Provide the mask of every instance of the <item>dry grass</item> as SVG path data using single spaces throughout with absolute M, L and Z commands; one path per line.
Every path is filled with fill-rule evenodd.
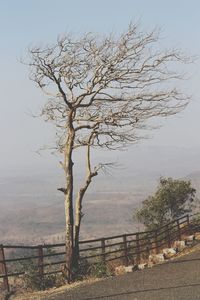
M 10 299 L 15 300 L 44 300 L 48 298 L 48 299 L 52 299 L 50 298 L 53 297 L 61 295 L 67 291 L 72 289 L 80 287 L 80 286 L 89 285 L 93 283 L 105 279 L 94 278 L 90 278 L 83 281 L 78 281 L 69 285 L 68 284 L 58 288 L 54 288 L 44 291 L 37 292 L 33 292 L 25 293 L 27 292 L 19 293 L 18 293 L 10 298 Z

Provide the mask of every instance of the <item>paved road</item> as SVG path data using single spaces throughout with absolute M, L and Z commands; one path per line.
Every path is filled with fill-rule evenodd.
M 175 263 L 168 263 L 151 268 L 153 269 L 148 269 L 110 278 L 91 284 L 91 285 L 79 287 L 66 292 L 58 296 L 52 296 L 46 299 L 51 300 L 108 300 L 154 300 L 187 300 L 200 299 L 200 251 L 178 258 Z

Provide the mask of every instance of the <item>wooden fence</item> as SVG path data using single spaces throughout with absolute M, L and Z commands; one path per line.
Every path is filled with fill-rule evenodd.
M 126 265 L 135 263 L 138 264 L 148 257 L 150 253 L 159 253 L 160 250 L 166 247 L 171 247 L 174 240 L 181 240 L 183 235 L 192 233 L 199 230 L 199 226 L 197 222 L 194 223 L 194 217 L 193 219 L 186 215 L 175 220 L 162 227 L 158 228 L 157 230 L 131 233 L 95 239 L 80 241 L 80 264 L 90 264 L 106 263 L 115 260 Z M 34 246 L 14 245 L 0 245 L 0 280 L 2 280 L 2 288 L 8 291 L 10 290 L 9 281 L 10 277 L 19 277 L 25 275 L 30 264 L 34 262 L 34 264 L 37 268 L 37 272 L 41 279 L 45 276 L 62 272 L 65 261 L 65 243 L 60 243 L 58 244 L 47 244 Z

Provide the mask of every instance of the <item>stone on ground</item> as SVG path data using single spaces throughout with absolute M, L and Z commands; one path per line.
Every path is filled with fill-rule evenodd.
M 186 244 L 185 240 L 178 240 L 180 241 L 175 241 L 173 244 L 173 248 L 174 248 L 179 252 L 186 248 Z
M 158 264 L 164 262 L 164 254 L 162 253 L 158 254 L 154 254 L 153 256 L 153 254 L 149 256 L 149 263 L 152 264 Z
M 176 249 L 172 248 L 166 248 L 162 250 L 163 254 L 165 259 L 169 259 L 176 255 L 177 253 Z
M 130 273 L 133 272 L 134 266 L 132 265 L 128 266 L 124 266 L 122 265 L 115 268 L 115 274 L 117 275 L 121 275 L 126 273 Z

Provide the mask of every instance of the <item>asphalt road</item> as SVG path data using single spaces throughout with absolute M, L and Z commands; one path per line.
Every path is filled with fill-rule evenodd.
M 75 288 L 57 296 L 52 296 L 46 299 L 51 300 L 94 300 L 98 299 L 107 300 L 128 300 L 164 300 L 187 300 L 200 299 L 200 251 L 199 251 L 180 258 L 174 261 L 157 266 L 142 271 L 138 271 L 124 275 L 108 278 L 102 281 L 97 282 L 87 286 Z

